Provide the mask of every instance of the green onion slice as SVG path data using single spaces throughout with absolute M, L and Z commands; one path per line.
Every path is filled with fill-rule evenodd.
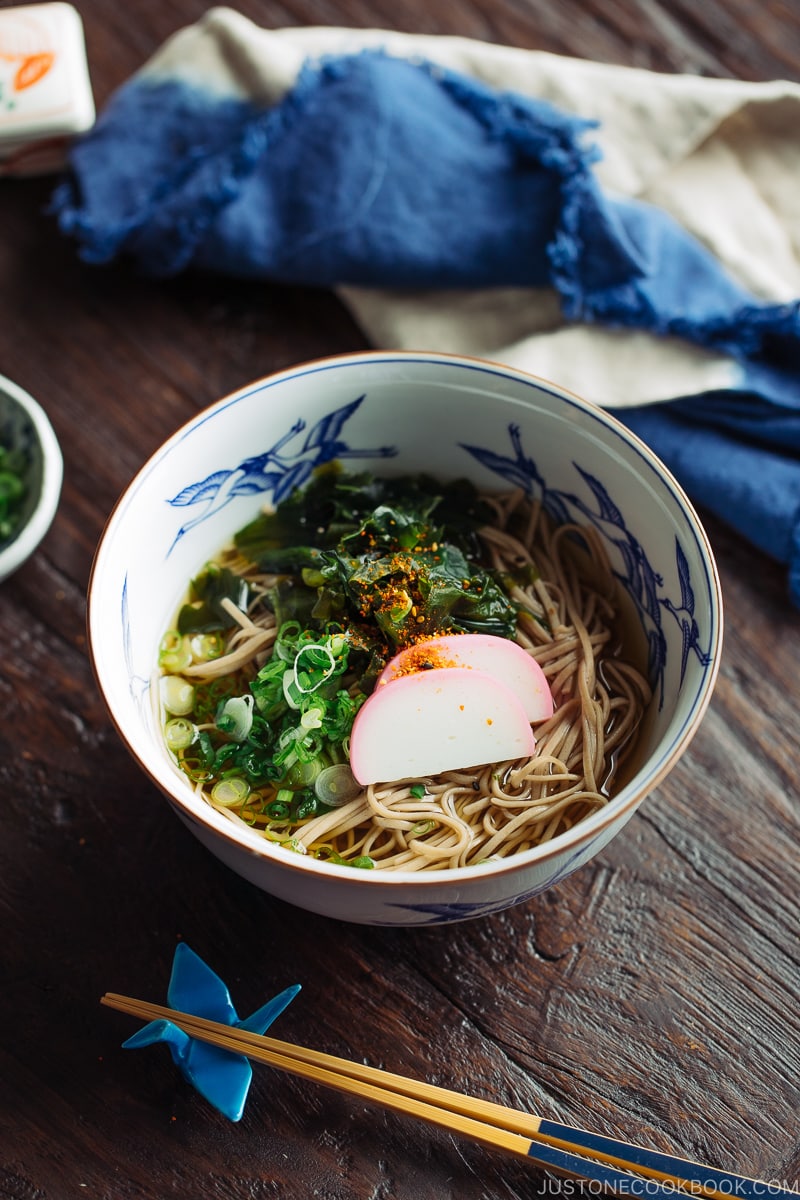
M 191 713 L 194 705 L 195 693 L 194 686 L 178 675 L 167 675 L 162 677 L 160 681 L 161 699 L 166 710 L 174 716 L 185 716 Z
M 192 663 L 192 653 L 188 639 L 176 630 L 169 630 L 162 639 L 159 648 L 158 664 L 165 670 L 178 674 Z
M 252 728 L 254 698 L 250 694 L 228 698 L 220 708 L 216 718 L 217 728 L 237 742 L 242 742 L 246 740 Z
M 347 803 L 361 792 L 362 788 L 353 775 L 348 764 L 340 763 L 323 769 L 314 781 L 314 790 L 317 797 L 320 802 L 330 807 L 338 807 Z
M 250 784 L 240 776 L 233 776 L 219 780 L 214 786 L 211 792 L 212 800 L 225 807 L 232 807 L 244 803 L 250 794 Z
M 196 663 L 205 663 L 221 657 L 224 652 L 225 646 L 224 638 L 220 632 L 214 630 L 213 632 L 199 633 L 192 636 L 188 640 L 189 648 L 192 660 Z
M 176 717 L 166 723 L 164 732 L 167 745 L 170 750 L 174 752 L 188 748 L 195 739 L 196 733 L 194 725 L 184 717 Z

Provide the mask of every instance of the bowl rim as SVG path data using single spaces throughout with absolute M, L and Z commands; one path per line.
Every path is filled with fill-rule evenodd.
M 40 544 L 54 520 L 59 504 L 63 480 L 63 456 L 59 442 L 49 418 L 42 406 L 31 394 L 7 377 L 0 375 L 0 391 L 10 398 L 29 418 L 42 451 L 42 479 L 40 491 L 36 504 L 26 521 L 7 544 L 0 549 L 0 578 L 6 578 L 29 558 Z
M 323 882 L 339 880 L 362 886 L 452 888 L 455 883 L 506 876 L 576 852 L 602 836 L 609 826 L 625 821 L 669 773 L 688 748 L 708 708 L 719 673 L 724 621 L 721 581 L 713 550 L 702 522 L 681 484 L 647 444 L 607 409 L 601 408 L 561 385 L 526 370 L 486 358 L 450 352 L 372 349 L 326 355 L 292 364 L 251 381 L 205 406 L 175 430 L 146 460 L 119 495 L 101 531 L 91 565 L 87 591 L 87 648 L 95 679 L 116 732 L 137 765 L 183 820 L 195 824 L 231 845 L 234 850 L 264 861 L 279 871 L 309 873 Z M 676 498 L 702 551 L 711 596 L 710 660 L 690 718 L 655 771 L 638 781 L 641 772 L 602 808 L 549 841 L 514 855 L 471 866 L 435 869 L 422 872 L 402 870 L 360 870 L 281 850 L 236 825 L 209 805 L 204 809 L 190 807 L 177 788 L 168 790 L 162 778 L 143 761 L 118 722 L 101 677 L 93 645 L 92 626 L 96 578 L 106 538 L 129 495 L 163 456 L 195 426 L 252 392 L 310 372 L 360 363 L 413 362 L 478 368 L 539 387 L 571 403 L 606 426 L 644 460 Z

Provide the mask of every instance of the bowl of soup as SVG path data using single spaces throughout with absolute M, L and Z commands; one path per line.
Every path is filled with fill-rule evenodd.
M 18 569 L 37 549 L 50 528 L 58 507 L 63 477 L 63 458 L 58 440 L 48 417 L 41 405 L 26 391 L 9 379 L 0 375 L 0 580 L 5 579 Z
M 348 922 L 405 926 L 466 920 L 524 902 L 580 869 L 617 835 L 687 749 L 712 695 L 721 651 L 722 607 L 718 575 L 705 531 L 681 488 L 652 452 L 615 418 L 550 382 L 492 362 L 432 353 L 364 352 L 306 363 L 253 382 L 196 415 L 146 462 L 115 505 L 97 549 L 87 598 L 90 651 L 99 687 L 121 739 L 183 823 L 217 857 L 258 888 L 301 908 Z

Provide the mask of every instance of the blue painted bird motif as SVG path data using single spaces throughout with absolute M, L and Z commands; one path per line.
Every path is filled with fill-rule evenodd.
M 252 1067 L 246 1056 L 220 1048 L 193 1038 L 170 1020 L 160 1019 L 149 1023 L 122 1044 L 124 1048 L 137 1048 L 164 1042 L 169 1048 L 173 1061 L 183 1075 L 211 1104 L 232 1121 L 238 1121 L 242 1116 L 252 1077 Z M 239 1019 L 226 985 L 185 942 L 176 946 L 167 997 L 171 1008 L 254 1033 L 263 1034 L 297 994 L 301 985 L 289 986 L 243 1021 Z
M 232 500 L 242 496 L 270 493 L 272 501 L 277 504 L 292 492 L 306 483 L 316 468 L 336 459 L 391 457 L 397 453 L 396 448 L 387 446 L 369 449 L 356 449 L 340 438 L 343 428 L 365 399 L 363 395 L 328 414 L 311 427 L 301 444 L 291 449 L 292 443 L 306 431 L 306 422 L 300 418 L 272 447 L 260 454 L 243 460 L 235 468 L 216 471 L 202 480 L 186 486 L 168 502 L 172 507 L 180 508 L 203 504 L 204 508 L 199 514 L 184 523 L 178 531 L 169 552 L 192 529 L 218 512 Z

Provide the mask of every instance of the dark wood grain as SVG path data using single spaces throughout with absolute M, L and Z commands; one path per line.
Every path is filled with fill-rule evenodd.
M 120 1045 L 135 1026 L 97 1003 L 107 989 L 163 1000 L 175 943 L 184 938 L 226 979 L 243 1014 L 292 981 L 304 988 L 280 1021 L 280 1035 L 422 1077 L 800 1188 L 800 1080 L 798 793 L 800 641 L 782 570 L 708 519 L 726 593 L 727 637 L 719 685 L 705 722 L 683 761 L 603 854 L 557 888 L 514 910 L 454 927 L 399 930 L 350 927 L 290 908 L 240 881 L 191 839 L 126 754 L 98 697 L 87 658 L 84 597 L 94 548 L 114 500 L 149 454 L 180 424 L 220 395 L 288 363 L 365 345 L 359 331 L 331 294 L 202 278 L 157 282 L 81 265 L 46 215 L 50 180 L 0 183 L 0 370 L 41 399 L 66 453 L 63 501 L 54 525 L 37 555 L 0 588 L 0 1197 L 10 1200 L 201 1200 L 306 1200 L 519 1200 L 559 1187 L 532 1169 L 424 1127 L 260 1068 L 241 1124 L 227 1123 L 181 1080 L 163 1049 L 129 1054 Z M 239 10 L 265 26 L 335 24 L 457 34 L 647 68 L 753 79 L 800 78 L 800 10 L 779 0 L 565 0 L 470 0 L 448 5 L 422 0 L 245 0 Z M 203 14 L 202 0 L 79 0 L 99 105 L 174 31 Z

